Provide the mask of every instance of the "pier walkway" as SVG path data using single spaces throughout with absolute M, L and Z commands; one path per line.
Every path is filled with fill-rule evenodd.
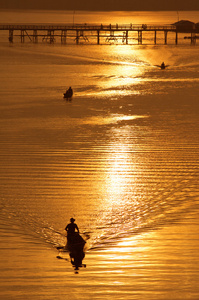
M 178 30 L 176 26 L 172 25 L 151 25 L 143 24 L 139 25 L 131 24 L 98 24 L 100 25 L 92 24 L 76 24 L 71 23 L 67 24 L 0 24 L 0 31 L 8 31 L 8 39 L 10 43 L 14 43 L 15 38 L 19 38 L 22 44 L 26 41 L 37 43 L 40 41 L 54 43 L 58 39 L 63 45 L 70 41 L 72 41 L 77 44 L 81 43 L 96 44 L 116 43 L 125 44 L 129 44 L 136 43 L 140 45 L 143 44 L 143 34 L 147 40 L 147 38 L 152 35 L 153 44 L 160 42 L 166 45 L 168 42 L 168 33 L 172 33 L 174 36 L 173 40 L 175 44 L 178 44 L 178 34 L 182 32 Z M 187 38 L 191 40 L 191 43 L 195 43 L 198 36 L 196 31 L 192 29 L 183 32 L 188 34 Z M 159 32 L 161 36 L 158 36 Z

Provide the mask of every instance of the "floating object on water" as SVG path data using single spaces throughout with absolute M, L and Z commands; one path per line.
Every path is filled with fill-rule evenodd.
M 165 65 L 165 63 L 163 61 L 161 65 L 154 65 L 156 66 L 162 69 L 162 70 L 165 69 L 167 69 L 165 68 L 169 66 L 170 65 Z
M 65 99 L 70 100 L 71 100 L 71 99 L 73 95 L 73 91 L 71 87 L 68 87 L 70 88 L 66 91 L 67 92 L 63 94 Z
M 65 259 L 64 256 L 62 256 L 63 253 L 68 252 L 71 260 L 71 263 L 75 270 L 75 273 L 78 273 L 79 268 L 82 267 L 86 267 L 86 265 L 84 264 L 82 264 L 82 262 L 85 256 L 84 249 L 86 242 L 80 235 L 79 233 L 75 232 L 73 236 L 69 237 L 71 238 L 67 240 L 67 244 L 68 245 L 64 246 L 57 247 L 57 250 L 59 250 L 59 255 L 56 257 L 59 259 Z

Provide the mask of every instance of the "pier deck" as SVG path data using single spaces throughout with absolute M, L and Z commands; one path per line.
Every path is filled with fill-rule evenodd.
M 93 43 L 98 44 L 103 44 L 113 42 L 117 42 L 123 44 L 131 44 L 132 40 L 136 40 L 138 44 L 143 44 L 143 34 L 148 35 L 146 34 L 153 33 L 153 40 L 154 44 L 157 44 L 157 34 L 162 32 L 161 36 L 158 40 L 162 40 L 165 45 L 168 41 L 168 33 L 173 33 L 175 36 L 174 43 L 178 45 L 178 34 L 183 32 L 178 30 L 176 26 L 172 25 L 167 25 L 127 24 L 85 24 L 76 24 L 70 23 L 68 24 L 0 24 L 0 31 L 8 31 L 8 39 L 10 43 L 14 43 L 14 37 L 20 37 L 21 44 L 27 41 L 35 43 L 38 43 L 40 39 L 51 43 L 55 43 L 55 38 L 59 37 L 61 44 L 66 44 L 68 39 L 75 41 L 76 45 L 82 42 L 90 43 L 89 39 L 92 39 Z M 195 43 L 196 39 L 198 38 L 196 30 L 191 30 L 185 31 L 192 43 Z

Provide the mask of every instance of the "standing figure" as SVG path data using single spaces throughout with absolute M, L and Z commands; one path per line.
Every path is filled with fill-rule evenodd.
M 76 231 L 78 233 L 79 233 L 79 229 L 76 223 L 75 222 L 74 224 L 75 220 L 76 219 L 72 218 L 71 217 L 70 222 L 66 227 L 65 229 L 67 233 L 67 241 L 70 242 L 74 239 Z

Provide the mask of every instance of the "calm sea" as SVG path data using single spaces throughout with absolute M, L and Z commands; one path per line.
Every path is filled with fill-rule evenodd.
M 47 248 L 65 244 L 64 229 L 70 218 L 74 216 L 84 237 L 88 236 L 86 258 L 88 265 L 86 271 L 81 270 L 81 280 L 70 283 L 72 290 L 64 291 L 65 299 L 116 299 L 198 299 L 199 243 L 198 235 L 199 223 L 198 162 L 199 152 L 199 40 L 192 46 L 189 41 L 180 45 L 89 45 L 61 44 L 57 42 L 52 45 L 41 42 L 37 44 L 27 43 L 21 44 L 17 38 L 11 46 L 5 33 L 0 34 L 0 106 L 1 110 L 0 131 L 1 221 L 1 236 L 5 239 L 12 234 L 19 235 L 25 239 L 42 241 Z M 66 23 L 75 21 L 76 23 L 171 24 L 179 19 L 188 19 L 195 22 L 199 22 L 199 12 L 119 12 L 101 13 L 41 11 L 26 12 L 22 11 L 15 12 L 1 11 L 1 23 Z M 70 85 L 74 90 L 73 100 L 68 102 L 63 99 L 63 94 Z M 16 298 L 4 290 L 4 299 L 24 299 L 23 292 Z M 165 71 L 155 67 L 164 61 L 169 66 Z M 35 298 L 29 295 L 29 299 L 62 299 L 62 296 Z M 74 271 L 68 262 L 69 274 Z M 77 293 L 83 285 L 85 291 Z M 2 252 L 7 254 L 7 247 Z M 6 270 L 13 270 L 11 265 Z

